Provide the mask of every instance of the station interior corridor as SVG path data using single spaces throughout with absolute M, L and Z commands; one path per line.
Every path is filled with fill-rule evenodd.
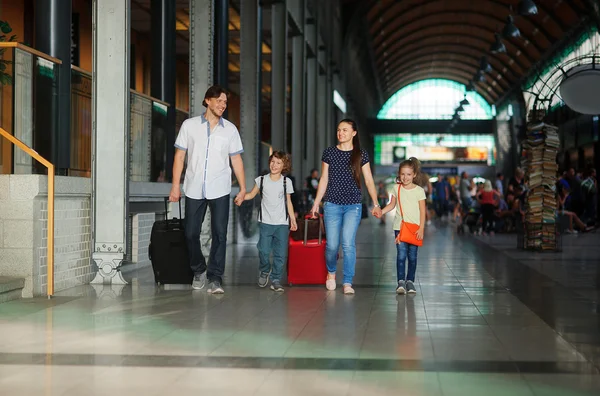
M 121 289 L 86 285 L 62 292 L 52 299 L 24 299 L 0 304 L 0 393 L 4 395 L 161 395 L 165 394 L 266 395 L 558 395 L 600 395 L 600 313 L 598 305 L 600 275 L 596 263 L 600 253 L 597 233 L 563 237 L 563 253 L 534 254 L 516 249 L 516 235 L 490 237 L 458 236 L 450 224 L 440 223 L 427 229 L 425 246 L 419 249 L 416 296 L 396 296 L 395 250 L 390 221 L 384 226 L 371 217 L 362 221 L 357 239 L 356 296 L 344 296 L 339 288 L 331 293 L 323 287 L 287 287 L 283 295 L 255 286 L 258 256 L 254 245 L 230 245 L 222 297 L 202 291 L 157 289 L 149 267 L 129 272 L 130 284 Z

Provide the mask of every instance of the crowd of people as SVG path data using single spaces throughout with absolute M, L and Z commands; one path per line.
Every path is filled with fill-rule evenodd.
M 507 183 L 502 173 L 497 173 L 495 181 L 471 178 L 467 172 L 462 172 L 460 176 L 438 174 L 432 183 L 427 176 L 424 187 L 427 194 L 428 210 L 428 220 L 449 221 L 457 223 L 462 229 L 467 228 L 473 233 L 493 235 L 498 232 L 514 232 L 524 219 L 527 188 L 524 171 L 518 167 Z M 595 169 L 590 168 L 583 172 L 577 172 L 572 168 L 563 173 L 556 183 L 557 217 L 565 233 L 572 234 L 593 230 L 597 224 L 598 186 Z

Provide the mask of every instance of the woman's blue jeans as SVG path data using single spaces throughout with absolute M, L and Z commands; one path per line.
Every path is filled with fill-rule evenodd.
M 352 284 L 353 278 L 355 273 L 356 259 L 356 249 L 355 240 L 357 231 L 361 220 L 362 208 L 362 204 L 344 205 L 339 205 L 328 202 L 324 203 L 324 219 L 326 231 L 326 263 L 328 272 L 333 274 L 336 273 L 339 246 L 341 241 L 343 256 L 343 284 Z
M 415 277 L 417 264 L 417 260 L 418 246 L 403 242 L 396 244 L 397 250 L 397 275 L 398 281 L 415 281 Z M 405 263 L 408 258 L 408 273 L 406 272 L 406 268 Z M 399 231 L 395 230 L 395 237 L 398 237 Z

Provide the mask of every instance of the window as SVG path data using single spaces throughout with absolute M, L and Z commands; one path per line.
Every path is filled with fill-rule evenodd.
M 460 102 L 465 96 L 469 102 L 461 116 L 461 119 L 492 119 L 492 111 L 491 107 L 482 96 L 475 92 L 467 92 L 464 85 L 454 81 L 442 79 L 429 79 L 416 82 L 405 87 L 396 92 L 384 105 L 376 118 L 383 119 L 451 119 Z

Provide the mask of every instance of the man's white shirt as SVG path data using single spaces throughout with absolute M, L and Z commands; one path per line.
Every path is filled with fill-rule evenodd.
M 194 199 L 214 199 L 222 197 L 231 193 L 231 176 L 230 157 L 244 152 L 239 132 L 235 125 L 221 117 L 214 129 L 210 131 L 210 124 L 204 115 L 185 120 L 181 127 L 175 143 L 176 148 L 187 151 L 187 166 L 183 188 L 184 194 L 188 197 Z

